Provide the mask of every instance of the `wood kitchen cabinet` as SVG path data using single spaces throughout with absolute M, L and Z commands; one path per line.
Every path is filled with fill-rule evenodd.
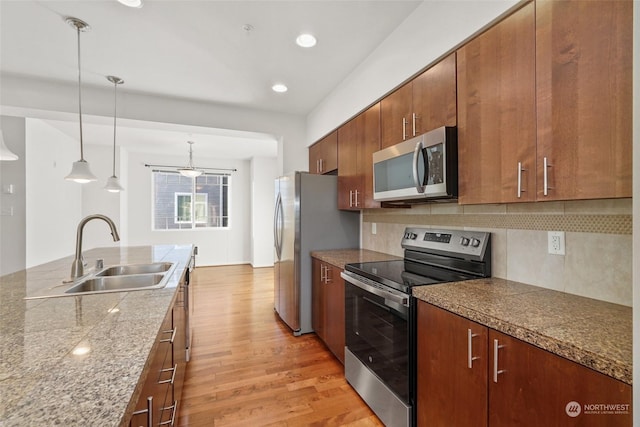
M 536 2 L 537 154 L 537 200 L 557 200 L 632 197 L 632 68 L 633 1 L 561 1 L 540 0 Z
M 380 149 L 380 104 L 377 103 L 342 126 L 338 130 L 338 209 L 357 210 L 365 208 L 375 208 L 381 205 L 373 200 L 373 153 Z
M 311 146 L 309 148 L 309 173 L 324 174 L 334 172 L 338 167 L 337 133 L 337 131 L 334 131 Z
M 535 200 L 536 142 L 535 56 L 535 3 L 529 3 L 459 49 L 457 54 L 458 117 L 459 181 L 459 204 L 487 203 L 503 203 Z
M 630 386 L 578 364 L 419 300 L 418 307 L 418 355 L 417 414 L 418 426 L 501 427 L 524 426 L 582 426 L 587 427 L 632 426 Z M 585 405 L 612 404 L 629 405 L 627 414 L 601 414 L 585 413 Z M 582 413 L 575 417 L 568 416 L 567 407 L 575 401 L 580 405 Z
M 312 257 L 312 327 L 318 336 L 335 356 L 344 364 L 345 330 L 345 288 L 344 281 L 340 275 L 342 269 Z
M 456 54 L 452 53 L 448 56 L 421 74 L 386 97 L 381 102 L 381 148 L 392 146 L 412 137 L 443 126 L 456 126 Z
M 631 163 L 632 91 L 632 1 L 561 1 L 540 0 L 528 4 L 468 43 L 457 51 L 459 178 L 459 203 L 464 204 L 631 197 L 632 167 Z

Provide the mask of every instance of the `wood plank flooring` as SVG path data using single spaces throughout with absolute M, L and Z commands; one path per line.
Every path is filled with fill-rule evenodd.
M 193 276 L 194 308 L 192 323 L 194 332 L 192 358 L 188 365 L 178 419 L 178 426 L 367 426 L 384 426 L 345 380 L 343 367 L 314 334 L 294 337 L 286 325 L 279 320 L 273 310 L 273 268 L 254 269 L 247 265 L 197 268 Z

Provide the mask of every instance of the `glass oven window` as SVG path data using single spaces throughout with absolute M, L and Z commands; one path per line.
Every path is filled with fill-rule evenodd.
M 346 344 L 350 351 L 365 365 L 371 370 L 399 397 L 407 403 L 409 399 L 408 362 L 409 345 L 408 324 L 407 319 L 408 311 L 402 312 L 386 305 L 384 298 L 374 295 L 346 282 L 346 302 L 345 306 L 346 322 Z

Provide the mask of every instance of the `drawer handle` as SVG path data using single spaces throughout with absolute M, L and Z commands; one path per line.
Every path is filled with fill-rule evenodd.
M 158 384 L 168 384 L 166 383 L 174 384 L 175 377 L 177 369 L 177 364 L 172 368 L 162 369 L 161 372 L 167 372 L 172 371 L 172 374 L 171 379 L 164 380 L 160 381 L 158 381 Z
M 172 410 L 171 419 L 167 421 L 163 422 L 161 422 L 157 425 L 161 426 L 164 425 L 174 426 L 177 406 L 178 401 L 174 401 L 173 405 L 166 407 L 161 408 L 161 412 L 163 412 L 166 410 Z
M 169 342 L 173 344 L 175 337 L 177 329 L 178 328 L 174 328 L 171 330 L 164 331 L 161 333 L 166 334 L 171 333 L 171 338 L 167 339 L 163 339 L 159 341 L 162 343 Z
M 146 413 L 147 415 L 147 427 L 152 427 L 153 425 L 153 416 L 152 418 L 153 410 L 153 396 L 149 396 L 148 398 L 147 396 L 147 408 L 133 412 L 132 416 L 133 415 L 141 415 Z
M 479 359 L 479 357 L 473 357 L 472 352 L 472 338 L 476 337 L 479 335 L 477 334 L 473 334 L 471 329 L 468 329 L 468 369 L 472 369 L 473 365 L 473 361 Z
M 517 181 L 517 198 L 521 198 L 522 192 L 526 192 L 526 190 L 522 189 L 522 172 L 527 172 L 525 171 L 527 170 L 522 167 L 522 162 L 518 162 Z

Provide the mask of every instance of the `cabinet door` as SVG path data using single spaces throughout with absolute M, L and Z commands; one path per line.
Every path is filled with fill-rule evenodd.
M 309 147 L 309 172 L 316 174 L 324 174 L 332 172 L 336 170 L 338 166 L 337 161 L 337 132 L 334 131 L 317 142 L 313 145 Z
M 345 329 L 345 286 L 344 281 L 339 274 L 343 271 L 339 268 L 326 263 L 328 270 L 325 288 L 325 315 L 326 345 L 344 365 Z
M 381 148 L 385 148 L 399 143 L 410 137 L 412 133 L 411 125 L 412 101 L 412 83 L 409 82 L 381 100 L 380 104 L 381 108 Z
M 175 338 L 173 344 L 173 362 L 177 369 L 173 384 L 174 394 L 174 400 L 181 400 L 182 391 L 186 370 L 186 316 L 185 285 L 184 280 L 180 285 L 175 303 L 173 309 L 173 326 L 176 330 Z
M 536 53 L 538 144 L 538 200 L 553 200 L 631 197 L 632 170 L 632 56 L 633 4 L 632 0 L 612 1 L 543 1 L 536 1 Z M 544 185 L 544 159 L 547 159 L 547 192 Z
M 310 146 L 309 149 L 309 172 L 313 174 L 320 174 L 320 160 L 322 156 L 321 151 L 322 147 L 319 141 Z
M 312 326 L 316 334 L 321 340 L 325 341 L 325 305 L 324 282 L 324 264 L 319 260 L 315 258 L 312 258 Z
M 489 335 L 490 370 L 489 391 L 489 426 L 494 427 L 528 427 L 550 426 L 617 427 L 632 425 L 631 406 L 631 387 L 625 384 L 573 362 L 501 333 L 490 330 Z M 599 405 L 613 404 L 628 405 L 628 414 L 596 414 L 585 412 L 585 405 Z M 498 345 L 497 361 L 495 349 Z
M 338 209 L 358 209 L 356 205 L 356 196 L 355 192 L 360 186 L 360 178 L 358 174 L 358 139 L 360 135 L 359 125 L 360 125 L 359 116 L 341 126 L 338 130 Z
M 418 135 L 443 126 L 457 126 L 456 81 L 456 57 L 454 52 L 413 80 L 413 111 L 416 115 L 416 134 Z
M 419 300 L 418 304 L 417 347 L 417 426 L 432 426 L 481 427 L 487 425 L 487 351 L 488 331 L 486 327 Z
M 373 184 L 373 153 L 380 150 L 380 103 L 377 103 L 361 114 L 361 132 L 362 136 L 358 140 L 357 148 L 358 152 L 358 174 L 360 178 L 360 184 L 358 198 L 358 208 L 376 208 L 380 207 L 380 203 L 373 200 L 373 195 L 374 191 Z
M 458 50 L 457 56 L 458 115 L 459 178 L 459 202 L 463 204 L 484 203 L 499 203 L 535 200 L 536 141 L 535 104 L 535 29 L 534 2 L 526 5 Z M 519 180 L 521 192 L 517 191 Z

